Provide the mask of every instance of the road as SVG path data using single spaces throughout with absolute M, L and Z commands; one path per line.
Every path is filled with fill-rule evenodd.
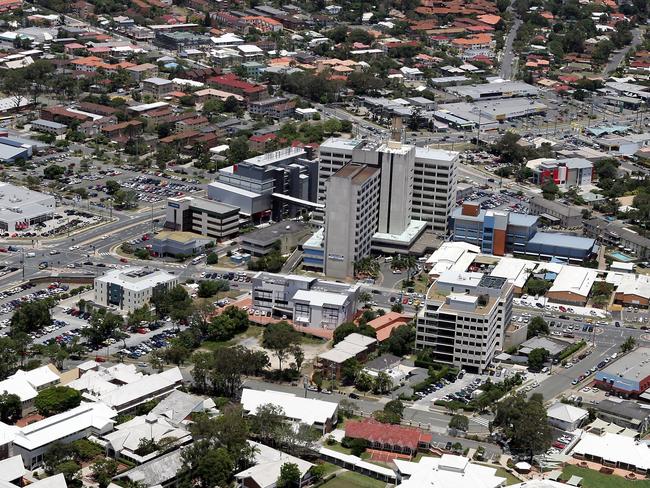
M 513 66 L 515 62 L 515 55 L 513 51 L 513 43 L 516 37 L 518 30 L 522 24 L 522 22 L 519 18 L 515 18 L 513 24 L 506 37 L 504 44 L 503 53 L 501 61 L 501 66 L 499 76 L 503 79 L 511 79 L 513 75 Z
M 635 28 L 632 32 L 633 37 L 631 43 L 623 48 L 614 52 L 610 59 L 606 65 L 603 71 L 603 75 L 608 75 L 616 70 L 619 66 L 621 62 L 629 51 L 633 48 L 637 46 L 641 43 L 643 32 L 640 28 Z

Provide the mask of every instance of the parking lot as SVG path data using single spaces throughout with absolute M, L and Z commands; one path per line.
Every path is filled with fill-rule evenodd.
M 119 181 L 121 187 L 131 189 L 136 191 L 139 202 L 151 203 L 155 203 L 163 201 L 170 197 L 179 197 L 202 190 L 198 186 L 181 181 L 170 181 L 166 179 L 141 175 Z M 108 188 L 104 182 L 96 185 L 90 185 L 89 189 L 105 193 L 108 197 Z
M 479 202 L 482 210 L 493 209 L 498 209 L 507 210 L 519 213 L 528 214 L 528 197 L 517 195 L 517 193 L 509 190 L 503 189 L 498 192 L 494 192 L 480 189 L 475 191 L 463 199 L 458 200 L 457 203 L 460 204 L 465 201 Z
M 86 228 L 102 222 L 102 218 L 96 215 L 80 210 L 65 208 L 61 213 L 56 213 L 52 219 L 38 223 L 26 228 L 12 232 L 4 232 L 0 233 L 0 237 L 11 238 L 18 238 L 51 237 Z

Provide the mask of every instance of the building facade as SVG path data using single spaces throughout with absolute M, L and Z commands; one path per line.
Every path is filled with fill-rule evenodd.
M 101 276 L 94 279 L 94 300 L 97 304 L 109 307 L 114 306 L 121 310 L 129 312 L 141 307 L 149 302 L 154 289 L 160 286 L 170 288 L 178 285 L 178 277 L 165 271 L 148 268 L 135 267 L 112 270 Z
M 283 275 L 260 272 L 251 279 L 253 308 L 271 312 L 274 316 L 291 318 L 295 324 L 307 327 L 326 329 L 334 329 L 343 323 L 351 320 L 357 309 L 357 303 L 359 290 L 359 286 L 320 280 L 296 275 Z
M 417 318 L 416 349 L 431 349 L 433 359 L 438 362 L 455 366 L 470 372 L 483 372 L 490 366 L 496 352 L 503 348 L 505 328 L 510 321 L 512 313 L 513 285 L 504 278 L 485 276 L 478 273 L 467 273 L 445 272 L 430 287 L 424 305 Z
M 237 236 L 239 229 L 239 208 L 234 206 L 206 199 L 194 197 L 168 198 L 165 227 L 175 231 L 192 232 L 219 240 L 227 239 Z
M 380 169 L 358 164 L 348 164 L 342 168 L 329 178 L 326 185 L 327 189 L 325 242 L 325 274 L 334 277 L 343 278 L 354 275 L 354 263 L 370 254 L 372 237 L 378 227 L 380 212 L 379 194 L 380 180 Z

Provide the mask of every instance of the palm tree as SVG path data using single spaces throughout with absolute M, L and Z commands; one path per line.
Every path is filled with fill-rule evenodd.
M 370 293 L 366 292 L 362 292 L 359 296 L 359 301 L 363 303 L 365 307 L 368 307 L 369 303 L 372 301 L 372 297 Z

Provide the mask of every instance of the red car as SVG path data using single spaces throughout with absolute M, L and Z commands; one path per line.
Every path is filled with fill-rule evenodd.
M 126 258 L 122 258 L 121 257 L 120 262 L 125 263 L 129 262 L 128 261 Z
M 409 300 L 408 298 L 403 298 L 402 301 L 403 304 L 408 304 Z

